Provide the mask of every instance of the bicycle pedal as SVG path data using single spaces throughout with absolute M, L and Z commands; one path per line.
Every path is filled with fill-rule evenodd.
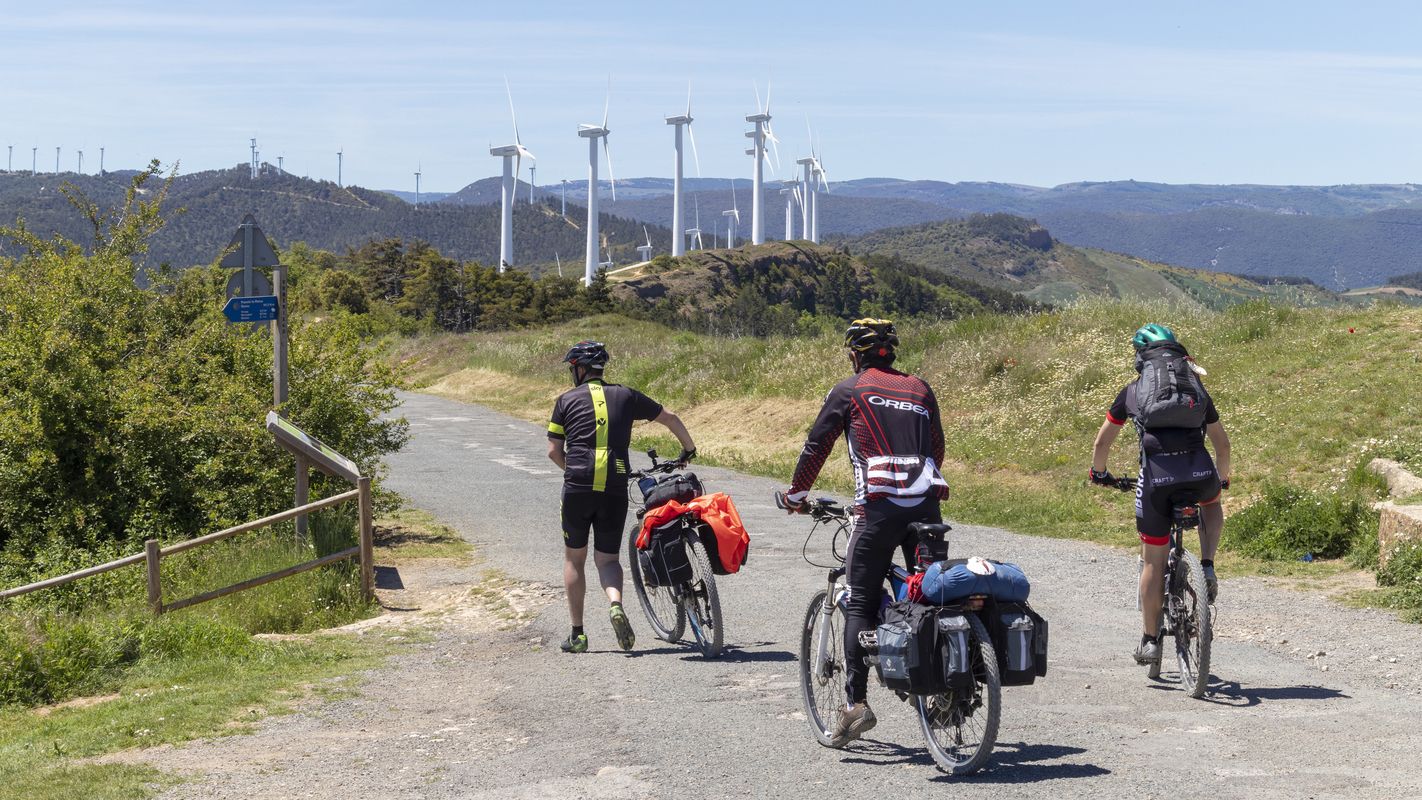
M 865 630 L 858 633 L 858 641 L 860 646 L 871 652 L 876 651 L 878 646 L 877 637 L 877 631 L 871 630 Z

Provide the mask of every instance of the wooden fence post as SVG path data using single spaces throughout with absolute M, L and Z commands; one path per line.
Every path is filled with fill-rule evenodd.
M 373 513 L 370 478 L 362 476 L 358 480 L 358 487 L 360 568 L 361 584 L 363 598 L 368 602 L 374 599 L 373 528 Z
M 310 464 L 304 456 L 297 454 L 295 458 L 295 507 L 305 506 L 309 501 L 309 488 Z M 306 541 L 308 530 L 308 517 L 304 514 L 295 518 L 295 530 L 298 541 Z
M 145 542 L 145 555 L 147 571 L 147 597 L 150 610 L 155 616 L 163 614 L 161 588 L 160 563 L 160 546 L 157 540 L 150 539 Z

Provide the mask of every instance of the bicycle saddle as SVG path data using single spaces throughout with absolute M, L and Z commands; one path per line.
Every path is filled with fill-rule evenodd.
M 931 523 L 915 522 L 908 525 L 908 531 L 912 534 L 919 536 L 927 535 L 934 537 L 941 537 L 952 530 L 951 525 L 944 523 L 935 524 Z

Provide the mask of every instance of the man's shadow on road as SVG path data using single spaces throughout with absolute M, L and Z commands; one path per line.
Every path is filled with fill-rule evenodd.
M 1110 770 L 1090 763 L 1039 763 L 1063 758 L 1086 752 L 1083 748 L 1048 744 L 1007 743 L 999 742 L 994 746 L 990 759 L 982 771 L 972 775 L 955 776 L 943 774 L 935 776 L 932 780 L 942 782 L 979 784 L 1022 784 L 1053 780 L 1097 777 L 1110 774 Z M 843 758 L 841 763 L 854 764 L 887 765 L 915 764 L 936 767 L 936 763 L 923 747 L 910 747 L 866 738 L 851 746 L 855 756 Z
M 1202 700 L 1213 704 L 1239 708 L 1255 707 L 1265 701 L 1352 699 L 1341 690 L 1315 685 L 1305 685 L 1274 687 L 1264 687 L 1246 686 L 1236 681 L 1225 681 L 1212 674 L 1209 690 Z M 1162 676 L 1151 688 L 1159 690 L 1180 690 L 1178 682 Z

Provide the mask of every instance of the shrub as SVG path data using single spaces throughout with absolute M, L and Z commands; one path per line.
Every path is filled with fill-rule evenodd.
M 1266 484 L 1261 497 L 1245 509 L 1231 516 L 1225 528 L 1224 546 L 1248 556 L 1265 559 L 1297 560 L 1309 555 L 1315 558 L 1339 558 L 1359 548 L 1366 548 L 1368 539 L 1376 540 L 1377 517 L 1359 496 L 1336 492 L 1322 493 L 1278 483 Z

